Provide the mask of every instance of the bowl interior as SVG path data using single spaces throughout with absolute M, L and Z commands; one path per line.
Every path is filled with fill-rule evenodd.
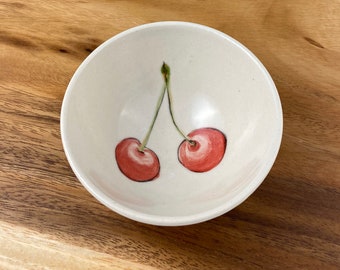
M 64 98 L 61 117 L 61 129 L 64 148 L 72 168 L 80 181 L 97 199 L 116 212 L 133 219 L 148 223 L 163 225 L 178 225 L 195 223 L 212 218 L 230 210 L 248 197 L 261 183 L 269 171 L 275 159 L 280 145 L 282 130 L 282 115 L 280 101 L 275 87 L 268 73 L 259 61 L 243 46 L 228 36 L 210 28 L 194 24 L 175 22 L 165 22 L 145 25 L 131 29 L 116 36 L 101 45 L 84 61 L 75 74 L 70 83 Z M 160 69 L 164 60 L 171 68 L 171 87 L 173 94 L 174 114 L 180 127 L 187 133 L 200 127 L 214 127 L 224 132 L 227 138 L 227 150 L 221 163 L 211 171 L 203 173 L 194 173 L 183 167 L 178 161 L 177 150 L 182 139 L 171 122 L 167 101 L 164 100 L 149 141 L 148 145 L 158 156 L 161 166 L 160 176 L 153 181 L 141 183 L 131 181 L 122 174 L 116 164 L 114 150 L 118 142 L 125 138 L 132 137 L 142 140 L 146 133 L 154 113 L 154 109 L 163 86 L 163 80 Z

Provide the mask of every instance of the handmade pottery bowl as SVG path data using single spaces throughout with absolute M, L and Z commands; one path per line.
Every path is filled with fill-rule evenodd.
M 241 203 L 256 190 L 268 174 L 276 158 L 281 142 L 283 123 L 280 99 L 272 79 L 260 61 L 244 46 L 229 36 L 206 26 L 183 22 L 158 22 L 135 27 L 117 35 L 100 45 L 80 66 L 71 80 L 65 95 L 61 112 L 61 132 L 64 149 L 68 160 L 78 179 L 89 192 L 102 203 L 117 213 L 134 220 L 150 224 L 172 226 L 193 224 L 211 219 L 227 212 Z M 164 70 L 163 61 L 171 69 L 168 75 Z M 184 141 L 180 131 L 189 137 L 189 141 Z M 155 119 L 149 138 L 145 140 L 152 124 Z M 187 143 L 185 150 L 180 149 L 179 145 Z M 202 148 L 197 153 L 192 147 Z

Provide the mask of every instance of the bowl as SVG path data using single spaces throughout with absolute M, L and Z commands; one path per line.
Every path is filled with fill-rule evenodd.
M 83 186 L 100 202 L 114 211 L 132 220 L 154 225 L 175 226 L 199 223 L 219 216 L 238 206 L 254 192 L 267 176 L 276 158 L 280 146 L 283 126 L 282 111 L 279 95 L 271 77 L 261 62 L 244 46 L 226 34 L 206 26 L 187 22 L 156 22 L 135 27 L 119 34 L 106 41 L 90 54 L 78 68 L 67 87 L 61 110 L 61 135 L 65 153 L 72 169 Z

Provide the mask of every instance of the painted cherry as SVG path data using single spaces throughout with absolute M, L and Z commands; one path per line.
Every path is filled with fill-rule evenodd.
M 163 69 L 165 72 L 164 78 L 168 97 L 169 109 L 173 124 L 179 133 L 184 139 L 178 149 L 178 159 L 183 166 L 193 172 L 206 172 L 217 166 L 223 158 L 226 150 L 227 140 L 225 135 L 220 130 L 213 128 L 200 128 L 191 132 L 187 135 L 180 129 L 175 120 L 173 112 L 173 101 L 170 86 L 170 67 L 163 63 Z
M 158 177 L 160 172 L 160 163 L 158 158 L 154 151 L 150 150 L 152 149 L 144 148 L 142 152 L 140 149 L 141 144 L 139 140 L 135 138 L 127 138 L 119 142 L 115 150 L 115 155 L 118 166 L 122 173 L 126 176 L 132 180 L 140 182 L 149 181 L 154 179 Z
M 180 162 L 183 166 L 191 171 L 196 172 L 206 172 L 214 168 L 220 163 L 224 156 L 226 150 L 227 140 L 225 136 L 222 132 L 217 129 L 213 128 L 199 128 L 189 133 L 188 136 L 191 141 L 183 140 L 178 149 L 178 158 Z
M 146 135 L 141 143 L 138 139 L 134 138 L 126 138 L 118 143 L 115 149 L 115 155 L 117 164 L 120 170 L 125 176 L 134 181 L 140 182 L 144 182 L 152 180 L 158 177 L 160 173 L 160 163 L 158 158 L 155 152 L 148 148 L 146 146 L 148 142 L 156 120 L 162 103 L 165 95 L 166 90 L 166 86 L 164 85 L 160 96 L 159 96 L 154 115 Z M 162 66 L 162 73 L 164 77 L 165 74 Z

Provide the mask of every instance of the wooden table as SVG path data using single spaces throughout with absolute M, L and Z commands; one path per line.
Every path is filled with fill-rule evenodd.
M 340 269 L 340 4 L 339 0 L 233 1 L 89 1 L 18 1 L 2 0 L 0 7 L 0 269 Z M 284 130 L 282 146 L 273 169 L 258 190 L 239 207 L 220 217 L 200 224 L 181 227 L 162 227 L 147 225 L 132 221 L 118 215 L 96 201 L 80 184 L 69 167 L 62 148 L 59 127 L 61 103 L 68 83 L 75 70 L 88 54 L 104 41 L 119 32 L 140 24 L 164 20 L 180 20 L 201 23 L 225 32 L 244 44 L 257 55 L 271 73 L 281 97 L 284 115 Z

